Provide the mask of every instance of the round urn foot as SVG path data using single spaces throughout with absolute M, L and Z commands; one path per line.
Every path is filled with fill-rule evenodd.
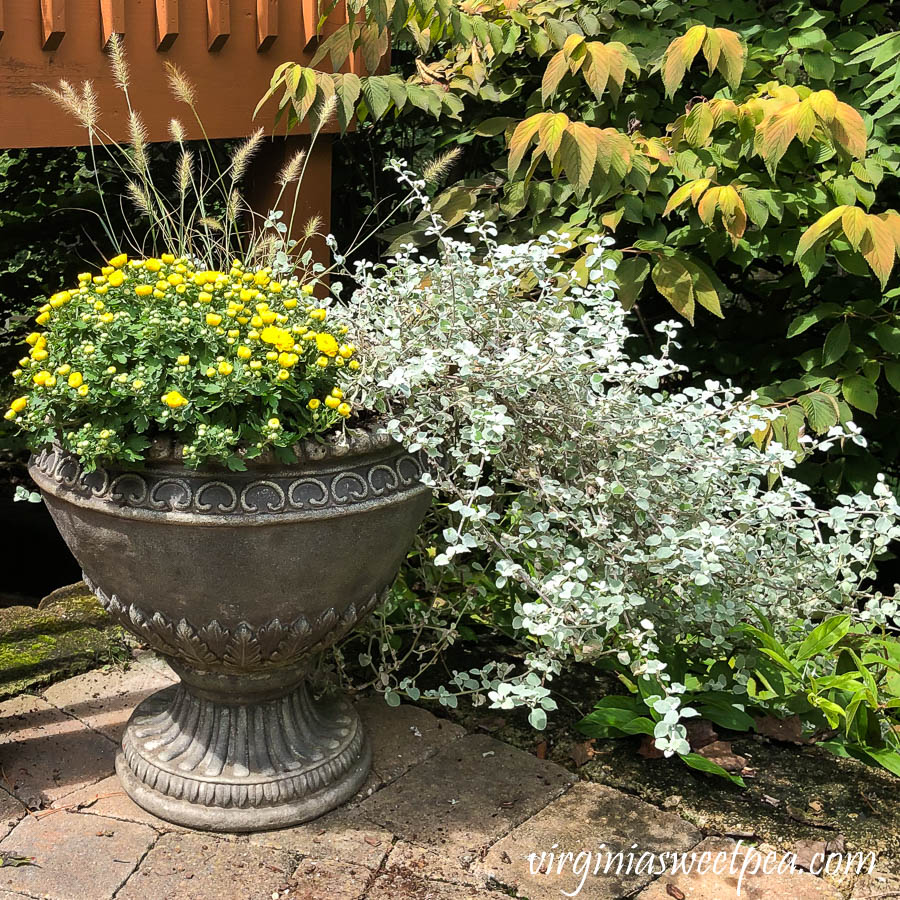
M 353 797 L 365 781 L 371 765 L 371 750 L 358 716 L 346 699 L 339 697 L 314 698 L 305 683 L 278 697 L 239 703 L 189 690 L 184 683 L 161 690 L 140 703 L 130 718 L 115 766 L 126 793 L 139 805 L 156 816 L 182 826 L 212 831 L 241 832 L 286 827 L 321 816 Z

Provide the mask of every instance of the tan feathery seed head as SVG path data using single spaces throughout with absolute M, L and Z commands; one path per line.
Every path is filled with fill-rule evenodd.
M 444 178 L 452 166 L 462 153 L 458 147 L 444 153 L 430 161 L 423 171 L 423 177 L 427 183 L 433 184 Z
M 298 179 L 302 170 L 306 155 L 305 150 L 299 150 L 286 162 L 280 171 L 278 177 L 278 183 L 283 186 Z
M 196 99 L 196 91 L 194 85 L 180 69 L 173 63 L 167 61 L 166 66 L 167 76 L 171 90 L 176 99 L 190 106 L 194 106 Z
M 120 34 L 113 34 L 109 43 L 109 50 L 111 65 L 116 86 L 126 92 L 130 82 L 130 73 L 124 49 L 124 42 Z
M 238 147 L 234 153 L 231 163 L 232 173 L 232 183 L 236 183 L 242 179 L 251 160 L 263 139 L 264 132 L 262 128 L 259 128 Z
M 318 233 L 323 224 L 323 220 L 320 215 L 315 215 L 309 218 L 304 226 L 304 239 L 308 239 Z
M 169 123 L 169 128 L 168 128 L 170 137 L 173 142 L 183 143 L 186 138 L 186 134 L 183 126 L 179 120 L 175 118 L 172 118 Z
M 134 160 L 136 167 L 140 170 L 146 170 L 148 163 L 146 155 L 146 146 L 148 134 L 141 118 L 137 112 L 133 111 L 129 115 L 129 136 L 134 154 Z
M 129 180 L 127 184 L 127 189 L 128 193 L 135 205 L 138 208 L 148 215 L 152 215 L 152 209 L 149 197 L 144 188 L 140 185 L 133 181 Z
M 185 196 L 192 182 L 193 156 L 192 151 L 184 150 L 179 158 L 178 173 L 178 187 L 181 197 Z

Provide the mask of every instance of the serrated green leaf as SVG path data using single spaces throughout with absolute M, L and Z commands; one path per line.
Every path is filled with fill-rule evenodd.
M 849 325 L 845 320 L 833 326 L 828 333 L 824 342 L 822 365 L 828 365 L 841 359 L 849 348 L 851 337 L 851 333 Z
M 852 375 L 845 378 L 842 383 L 842 395 L 849 404 L 855 408 L 874 415 L 877 409 L 878 397 L 877 389 L 874 384 L 861 375 Z

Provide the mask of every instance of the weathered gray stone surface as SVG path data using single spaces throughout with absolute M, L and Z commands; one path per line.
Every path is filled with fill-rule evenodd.
M 285 852 L 217 839 L 209 834 L 164 834 L 116 896 L 116 900 L 226 900 L 247 900 L 251 898 L 268 898 L 289 884 L 295 868 L 293 856 Z
M 48 702 L 67 714 L 78 719 L 118 744 L 128 720 L 135 706 L 152 693 L 170 685 L 177 679 L 170 669 L 167 677 L 151 654 L 144 654 L 126 668 L 113 666 L 106 670 L 96 670 L 64 680 L 45 689 L 41 694 Z
M 80 722 L 67 716 L 41 698 L 24 695 L 0 703 L 0 764 L 7 780 L 5 787 L 30 808 L 38 808 L 110 775 L 114 770 L 115 745 L 107 738 L 87 728 Z
M 286 829 L 257 833 L 248 837 L 251 844 L 296 852 L 306 857 L 323 858 L 348 862 L 374 870 L 378 868 L 391 850 L 393 836 L 388 832 L 368 822 L 351 810 L 339 810 L 307 824 Z
M 477 872 L 534 900 L 558 900 L 562 891 L 575 892 L 582 876 L 574 874 L 572 862 L 583 851 L 594 853 L 592 860 L 603 859 L 598 875 L 592 875 L 594 862 L 589 864 L 581 895 L 596 900 L 625 897 L 652 881 L 652 874 L 626 874 L 627 859 L 621 875 L 613 867 L 606 873 L 606 850 L 627 852 L 637 844 L 636 858 L 641 852 L 686 851 L 698 844 L 703 836 L 696 828 L 672 813 L 664 812 L 635 798 L 601 785 L 581 782 L 495 844 L 482 862 L 475 866 Z M 560 855 L 572 853 L 560 868 Z M 542 867 L 541 853 L 548 854 Z M 532 864 L 539 873 L 532 875 Z M 533 863 L 528 858 L 536 853 Z
M 94 816 L 79 816 L 62 811 L 39 818 L 27 816 L 0 844 L 0 856 L 4 852 L 36 857 L 34 866 L 0 867 L 0 887 L 52 900 L 108 900 L 125 881 L 158 836 L 146 826 Z
M 464 865 L 472 861 L 480 850 L 538 811 L 572 784 L 574 777 L 564 769 L 483 735 L 469 735 L 450 745 L 394 783 L 373 795 L 358 808 L 362 815 L 409 842 L 439 849 Z
M 696 847 L 696 852 L 711 851 L 713 855 L 710 859 L 714 861 L 718 853 L 724 853 L 729 862 L 720 864 L 720 874 L 710 871 L 662 876 L 638 895 L 638 900 L 671 900 L 674 891 L 684 895 L 685 900 L 840 900 L 841 893 L 822 879 L 801 871 L 767 874 L 753 871 L 753 863 L 749 863 L 744 878 L 740 879 L 740 869 L 744 856 L 740 851 L 736 856 L 735 874 L 730 871 L 735 842 L 721 838 L 709 838 Z M 740 880 L 740 894 L 737 887 Z

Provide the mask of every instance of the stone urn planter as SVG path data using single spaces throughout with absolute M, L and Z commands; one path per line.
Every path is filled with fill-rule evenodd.
M 142 701 L 130 718 L 115 767 L 127 793 L 148 812 L 181 825 L 208 830 L 249 831 L 287 826 L 317 817 L 354 796 L 370 768 L 371 750 L 356 712 L 344 697 L 315 695 L 305 681 L 310 659 L 349 631 L 376 606 L 392 582 L 430 502 L 430 491 L 419 481 L 426 462 L 383 435 L 351 430 L 349 441 L 298 444 L 296 465 L 254 462 L 248 472 L 194 471 L 181 466 L 172 447 L 156 446 L 146 468 L 84 471 L 74 457 L 50 447 L 32 458 L 30 469 L 63 537 L 83 569 L 85 581 L 116 620 L 165 657 L 182 681 Z

